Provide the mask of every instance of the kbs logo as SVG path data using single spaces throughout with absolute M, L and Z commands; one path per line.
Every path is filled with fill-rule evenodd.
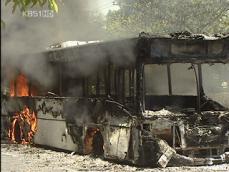
M 54 17 L 54 11 L 52 10 L 38 10 L 40 11 L 33 10 L 29 10 L 24 12 L 23 11 L 22 16 L 27 17 L 32 17 L 30 18 L 34 17 L 37 17 L 50 18 Z

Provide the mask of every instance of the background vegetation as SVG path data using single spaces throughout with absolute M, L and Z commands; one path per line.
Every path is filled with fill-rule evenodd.
M 107 16 L 107 30 L 111 33 L 117 36 L 130 36 L 143 31 L 146 32 L 150 32 L 156 34 L 164 34 L 178 31 L 182 31 L 186 30 L 195 33 L 229 33 L 229 0 L 116 0 L 120 7 L 120 10 L 116 11 L 110 11 Z

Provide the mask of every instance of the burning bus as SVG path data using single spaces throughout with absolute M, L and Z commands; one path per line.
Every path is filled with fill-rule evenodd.
M 212 164 L 228 161 L 229 139 L 229 36 L 219 38 L 200 35 L 183 35 L 175 34 L 168 36 L 153 36 L 142 32 L 139 37 L 107 42 L 94 43 L 71 47 L 54 49 L 24 57 L 24 59 L 39 59 L 48 64 L 48 70 L 52 70 L 52 84 L 48 87 L 42 86 L 34 77 L 19 69 L 14 69 L 7 86 L 7 91 L 2 90 L 2 137 L 7 136 L 12 142 L 21 143 L 32 143 L 76 152 L 80 154 L 93 154 L 109 159 L 128 162 L 138 165 L 155 166 L 164 167 L 168 165 L 195 165 Z M 40 65 L 39 70 L 46 70 L 44 66 Z M 49 74 L 43 76 L 44 81 Z

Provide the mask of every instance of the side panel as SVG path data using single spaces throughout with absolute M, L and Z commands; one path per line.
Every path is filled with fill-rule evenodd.
M 78 151 L 78 145 L 74 143 L 71 137 L 68 132 L 66 121 L 63 116 L 63 100 L 61 99 L 39 99 L 35 101 L 37 111 L 38 125 L 37 127 L 38 129 L 34 137 L 34 142 L 37 144 L 49 146 L 66 150 L 73 151 Z
M 110 127 L 109 140 L 110 145 L 109 147 L 109 151 L 108 149 L 107 154 L 112 157 L 117 157 L 119 159 L 125 159 L 127 155 L 129 145 L 130 133 L 130 128 L 124 128 L 114 127 Z
M 39 119 L 38 117 L 38 129 L 34 137 L 34 142 L 35 144 L 44 145 L 61 149 L 72 151 L 78 151 L 78 145 L 74 144 L 71 137 L 68 133 L 66 122 L 65 120 L 51 120 Z
M 107 116 L 107 120 L 109 121 L 107 137 L 107 142 L 105 146 L 104 155 L 107 158 L 112 158 L 112 159 L 116 158 L 122 160 L 127 159 L 127 156 L 129 147 L 131 130 L 131 121 L 127 118 L 129 117 L 122 116 L 124 117 L 118 116 L 120 117 L 112 116 Z

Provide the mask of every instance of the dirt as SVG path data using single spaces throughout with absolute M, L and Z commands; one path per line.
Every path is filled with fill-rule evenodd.
M 58 150 L 53 150 L 45 149 L 40 147 L 36 147 L 29 145 L 7 144 L 1 143 L 1 171 L 4 172 L 38 172 L 49 172 L 53 171 L 57 172 L 88 171 L 104 171 L 111 172 L 109 171 L 121 172 L 128 171 L 161 172 L 203 172 L 229 172 L 229 164 L 224 164 L 212 166 L 190 167 L 178 167 L 156 168 L 143 168 L 127 165 L 122 164 L 118 164 L 97 158 L 94 158 L 90 156 L 86 156 L 78 155 L 74 153 L 57 151 Z

